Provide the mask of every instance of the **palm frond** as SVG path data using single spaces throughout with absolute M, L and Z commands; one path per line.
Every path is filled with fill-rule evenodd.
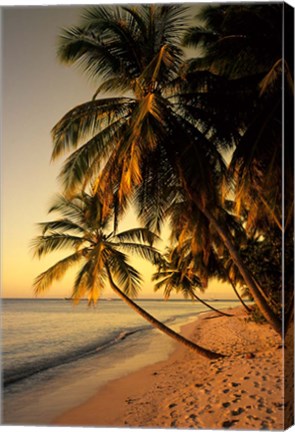
M 75 149 L 83 138 L 86 138 L 90 135 L 94 135 L 102 129 L 117 121 L 126 117 L 134 107 L 136 103 L 132 98 L 122 97 L 120 98 L 114 98 L 102 99 L 88 102 L 78 106 L 70 111 L 56 124 L 52 130 L 52 137 L 54 145 L 52 156 L 53 160 L 72 148 Z
M 125 119 L 120 119 L 104 129 L 96 135 L 81 147 L 70 155 L 66 160 L 64 165 L 59 175 L 59 179 L 62 181 L 64 189 L 67 194 L 74 194 L 78 188 L 83 184 L 85 188 L 87 182 L 91 180 L 99 170 L 100 166 L 104 161 L 108 154 L 110 154 L 116 145 L 117 140 L 115 134 L 120 134 L 124 127 Z
M 106 9 L 105 7 L 102 13 L 101 7 L 94 7 L 86 12 L 85 17 L 87 33 L 92 32 L 99 36 L 104 45 L 107 43 L 110 48 L 112 44 L 117 48 L 113 50 L 117 57 L 123 58 L 129 61 L 128 69 L 139 73 L 141 68 L 140 41 L 141 36 L 142 36 L 138 30 L 137 24 L 138 20 L 134 20 L 134 14 L 131 15 L 128 8 L 114 8 Z
M 119 249 L 125 250 L 142 258 L 147 260 L 153 264 L 157 264 L 159 263 L 161 259 L 161 255 L 154 247 L 146 245 L 144 245 L 136 243 L 132 243 L 124 241 L 124 243 L 120 243 L 118 246 Z
M 112 248 L 108 248 L 108 251 L 110 251 L 110 255 L 107 261 L 107 265 L 110 268 L 111 272 L 118 284 L 123 290 L 126 295 L 133 298 L 137 296 L 140 289 L 140 285 L 142 281 L 141 277 L 138 271 L 128 263 L 126 255 Z
M 34 289 L 36 295 L 39 294 L 49 287 L 53 282 L 61 279 L 70 267 L 71 268 L 74 264 L 77 264 L 85 255 L 86 251 L 79 251 L 61 260 L 54 265 L 38 276 L 36 278 L 33 285 Z
M 110 74 L 114 74 L 120 70 L 120 59 L 103 43 L 101 43 L 100 38 L 92 32 L 82 27 L 73 27 L 68 29 L 64 29 L 60 34 L 58 52 L 58 56 L 61 61 L 68 64 L 77 64 L 82 70 L 87 72 L 91 77 L 95 77 L 100 73 L 104 79 L 108 78 Z
M 39 258 L 47 254 L 61 249 L 72 248 L 77 248 L 81 246 L 85 241 L 83 238 L 71 235 L 63 234 L 59 234 L 52 233 L 47 236 L 39 236 L 35 238 L 32 242 L 32 248 L 34 252 L 34 256 L 36 256 Z
M 117 240 L 122 243 L 128 241 L 142 243 L 147 243 L 152 246 L 154 242 L 160 240 L 160 237 L 148 229 L 146 228 L 134 228 L 123 232 L 117 233 L 113 238 L 115 242 Z
M 283 63 L 282 59 L 278 59 L 269 71 L 264 77 L 261 81 L 259 85 L 260 89 L 260 96 L 264 95 L 265 93 L 269 93 L 274 90 L 274 88 L 280 87 L 281 86 L 283 67 Z
M 210 30 L 203 26 L 196 26 L 194 27 L 190 27 L 186 32 L 183 38 L 183 42 L 184 46 L 191 47 L 203 47 L 214 42 L 218 39 L 218 35 Z
M 89 304 L 93 303 L 95 304 L 99 297 L 104 287 L 105 272 L 101 271 L 99 275 L 95 274 L 94 270 L 95 262 L 90 256 L 87 261 L 77 274 L 74 282 L 72 298 L 77 302 L 86 295 L 87 295 Z
M 69 219 L 60 219 L 60 220 L 38 223 L 38 225 L 42 230 L 42 234 L 44 235 L 49 231 L 53 232 L 61 230 L 63 232 L 72 231 L 81 234 L 85 234 L 85 229 L 79 225 L 73 222 Z

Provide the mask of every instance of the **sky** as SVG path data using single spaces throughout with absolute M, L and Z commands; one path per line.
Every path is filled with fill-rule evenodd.
M 77 24 L 83 8 L 76 6 L 52 6 L 22 7 L 18 6 L 2 8 L 2 102 L 1 207 L 1 256 L 2 298 L 21 297 L 33 297 L 32 283 L 35 277 L 54 263 L 61 255 L 56 254 L 39 260 L 34 258 L 30 249 L 30 242 L 38 233 L 36 223 L 48 220 L 47 209 L 55 194 L 61 191 L 57 178 L 62 162 L 50 162 L 52 146 L 50 131 L 60 118 L 73 107 L 91 99 L 97 87 L 80 70 L 60 64 L 56 56 L 57 36 L 62 28 Z M 54 298 L 70 296 L 73 277 L 72 273 L 60 282 L 54 283 L 45 296 Z M 148 280 L 153 268 L 142 261 L 136 261 L 145 278 L 141 297 L 154 297 L 152 285 Z M 222 285 L 215 281 L 210 285 L 204 297 L 232 298 L 232 294 L 229 288 Z M 126 228 L 136 224 L 135 215 L 130 211 L 121 228 Z M 156 297 L 163 297 L 160 292 Z M 108 297 L 111 293 L 106 291 Z

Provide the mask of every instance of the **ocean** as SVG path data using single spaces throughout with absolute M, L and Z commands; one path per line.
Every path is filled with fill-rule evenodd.
M 2 423 L 9 425 L 47 425 L 63 412 L 86 401 L 101 387 L 109 381 L 123 376 L 147 365 L 166 359 L 175 348 L 175 342 L 165 335 L 154 329 L 142 318 L 120 300 L 101 300 L 95 308 L 89 308 L 84 300 L 76 307 L 68 300 L 30 299 L 3 299 L 2 304 Z M 154 316 L 175 330 L 179 330 L 181 325 L 197 318 L 198 314 L 209 310 L 196 302 L 180 300 L 138 300 L 138 304 Z M 238 305 L 235 301 L 215 301 L 213 305 L 219 309 Z

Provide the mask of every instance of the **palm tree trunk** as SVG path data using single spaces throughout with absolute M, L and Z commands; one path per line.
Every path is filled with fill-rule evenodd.
M 263 296 L 255 283 L 251 274 L 241 259 L 237 250 L 232 240 L 231 235 L 226 228 L 222 227 L 211 213 L 205 206 L 201 204 L 198 192 L 193 187 L 191 182 L 183 168 L 181 163 L 177 163 L 178 170 L 183 183 L 183 185 L 190 198 L 202 214 L 204 215 L 214 228 L 226 247 L 233 261 L 236 265 L 248 288 L 255 301 L 255 302 L 262 314 L 272 327 L 277 332 L 282 336 L 282 322 L 278 316 L 273 311 L 266 300 Z
M 126 303 L 141 316 L 146 320 L 154 327 L 158 329 L 178 342 L 182 344 L 193 351 L 207 358 L 214 359 L 226 357 L 222 354 L 211 351 L 196 344 L 185 338 L 169 328 L 155 318 L 139 306 L 127 296 L 118 288 L 114 282 L 109 268 L 106 267 L 110 284 L 111 287 L 116 294 Z
M 247 306 L 238 292 L 235 285 L 232 281 L 230 277 L 228 277 L 228 279 L 236 295 L 241 303 L 245 309 L 246 309 L 247 313 L 251 313 L 251 309 Z
M 234 316 L 231 314 L 229 314 L 221 311 L 217 309 L 210 305 L 200 298 L 193 292 L 192 291 L 192 296 L 198 301 L 203 304 L 208 308 L 216 312 L 221 315 L 228 316 Z
M 244 280 L 248 287 L 250 292 L 254 299 L 258 307 L 265 318 L 275 330 L 282 336 L 282 323 L 278 316 L 272 310 L 264 297 L 261 293 L 254 281 L 252 276 L 242 261 L 237 250 L 232 241 L 228 232 L 222 227 L 219 224 L 210 212 L 206 209 L 202 208 L 200 204 L 194 200 L 200 211 L 204 214 L 215 229 L 218 234 L 223 241 L 229 252 L 234 262 L 238 268 Z

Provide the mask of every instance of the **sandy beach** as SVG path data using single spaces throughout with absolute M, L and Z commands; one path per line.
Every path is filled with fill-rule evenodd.
M 210 349 L 223 353 L 226 357 L 213 361 L 206 359 L 178 345 L 168 360 L 154 364 L 127 376 L 109 383 L 87 402 L 61 415 L 54 421 L 54 425 L 149 427 L 165 428 L 248 429 L 282 429 L 284 424 L 283 371 L 283 351 L 280 338 L 267 324 L 248 323 L 246 314 L 241 307 L 230 310 L 235 315 L 230 318 L 211 313 L 204 314 L 196 321 L 183 327 L 181 331 L 187 337 Z

